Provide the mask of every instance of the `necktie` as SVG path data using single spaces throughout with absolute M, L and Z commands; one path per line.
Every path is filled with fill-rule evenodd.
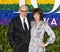
M 26 19 L 23 19 L 24 23 L 24 27 L 26 31 L 28 31 L 27 26 L 25 20 Z

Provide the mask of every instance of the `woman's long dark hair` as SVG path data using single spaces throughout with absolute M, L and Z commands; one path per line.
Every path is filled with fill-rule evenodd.
M 32 17 L 34 21 L 34 16 L 33 18 L 34 14 L 38 13 L 40 16 L 40 20 L 43 20 L 43 13 L 41 9 L 39 8 L 35 8 L 32 12 Z

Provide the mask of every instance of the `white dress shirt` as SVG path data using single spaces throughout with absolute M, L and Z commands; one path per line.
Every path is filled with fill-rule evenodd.
M 25 22 L 27 26 L 28 31 L 29 30 L 29 26 L 28 21 L 26 16 L 25 18 Z M 22 24 L 24 30 L 25 30 L 23 22 L 24 23 L 23 19 L 24 21 L 24 19 L 20 14 L 20 17 Z

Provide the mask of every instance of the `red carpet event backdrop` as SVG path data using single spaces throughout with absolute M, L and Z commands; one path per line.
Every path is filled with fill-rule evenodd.
M 26 4 L 28 6 L 29 10 L 29 12 L 27 16 L 31 17 L 31 12 L 33 9 L 38 7 L 42 9 L 44 14 L 43 17 L 45 18 L 43 18 L 45 22 L 46 20 L 49 24 L 49 25 L 54 27 L 55 26 L 60 26 L 60 1 L 58 0 L 22 0 L 24 1 L 20 0 L 0 0 L 0 25 L 9 25 L 10 22 L 12 18 L 13 18 L 19 15 L 19 13 L 17 13 L 17 12 L 19 8 L 19 6 L 23 5 L 21 4 Z
M 42 9 L 43 11 L 43 15 L 44 19 L 43 17 L 44 21 L 47 21 L 52 28 L 53 26 L 52 30 L 54 31 L 56 38 L 55 42 L 53 42 L 55 43 L 46 47 L 46 52 L 60 52 L 60 0 L 0 0 L 0 52 L 13 52 L 14 49 L 12 48 L 9 42 L 8 38 L 8 34 L 7 33 L 9 28 L 9 24 L 12 18 L 14 18 L 19 15 L 18 10 L 19 10 L 19 6 L 23 5 L 24 4 L 25 6 L 25 3 L 28 7 L 29 11 L 27 17 L 28 15 L 31 19 L 31 12 L 33 9 L 38 7 Z M 48 37 L 47 34 L 48 33 L 45 33 L 44 38 L 45 41 L 43 42 L 46 42 Z

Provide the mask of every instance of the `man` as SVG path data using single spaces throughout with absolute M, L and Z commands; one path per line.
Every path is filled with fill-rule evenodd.
M 23 5 L 19 8 L 20 14 L 21 15 L 11 20 L 11 22 L 9 26 L 8 35 L 10 42 L 10 43 L 13 47 L 14 48 L 14 52 L 28 52 L 28 47 L 30 39 L 30 19 L 26 17 L 28 12 L 28 9 L 26 5 Z

